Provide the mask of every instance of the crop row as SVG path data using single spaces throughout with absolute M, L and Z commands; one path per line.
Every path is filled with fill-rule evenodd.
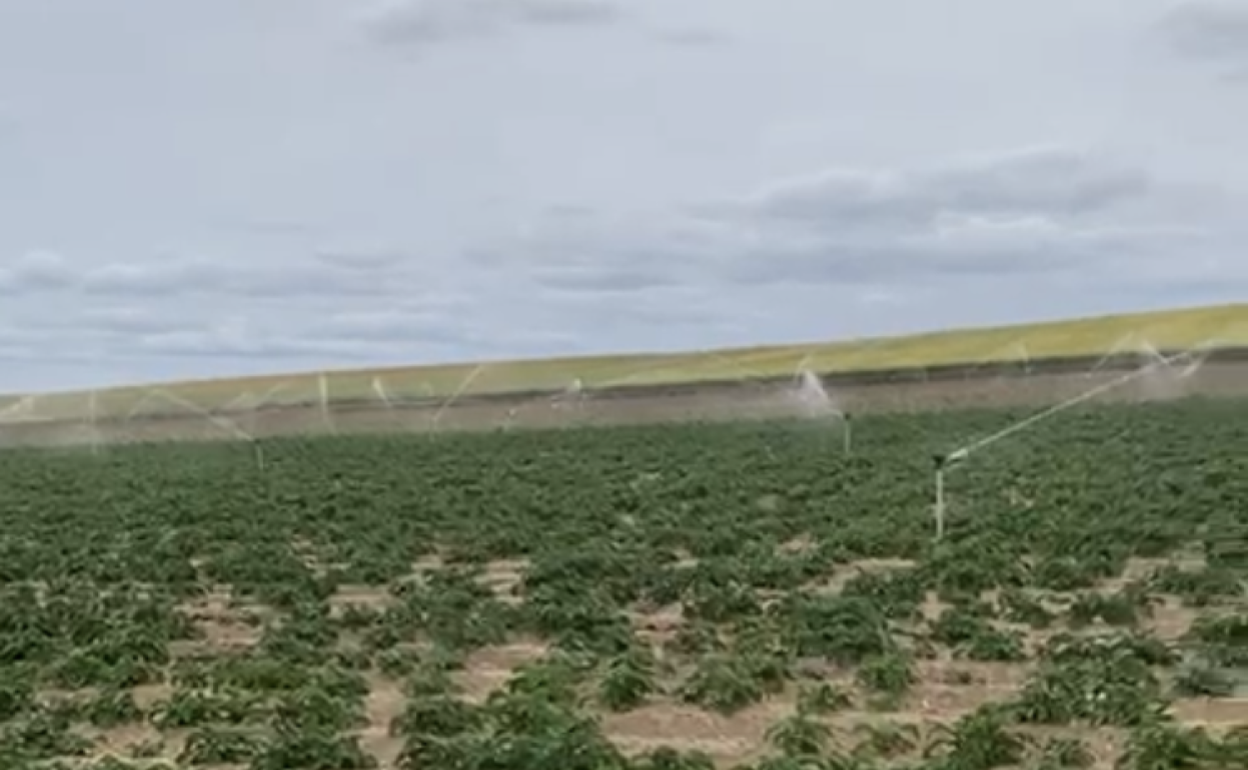
M 146 445 L 90 453 L 78 450 L 0 453 L 0 767 L 248 764 L 254 768 L 663 768 L 905 768 L 979 770 L 1000 767 L 1248 767 L 1248 703 L 1243 698 L 1248 680 L 1248 431 L 1241 402 L 1197 401 L 1073 411 L 974 455 L 947 478 L 948 528 L 933 540 L 931 457 L 1010 424 L 1021 415 L 989 411 L 860 418 L 849 455 L 834 421 L 666 426 L 409 437 L 339 437 L 265 442 L 262 469 L 248 445 Z

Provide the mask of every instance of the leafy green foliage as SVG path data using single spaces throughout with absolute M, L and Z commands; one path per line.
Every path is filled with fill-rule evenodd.
M 657 666 L 652 653 L 648 648 L 634 648 L 610 661 L 600 683 L 600 700 L 609 709 L 615 711 L 625 711 L 639 706 L 652 694 L 658 690 L 656 671 Z
M 1047 724 L 1087 723 L 1093 725 L 1135 726 L 1154 723 L 1162 719 L 1169 704 L 1162 687 L 1150 665 L 1169 658 L 1164 648 L 1159 651 L 1130 637 L 1114 637 L 1090 640 L 1065 637 L 1054 640 L 1044 652 L 1039 667 L 1026 683 L 1014 708 L 1017 715 L 1024 722 Z
M 1187 730 L 1167 717 L 1171 698 L 1239 695 L 1247 668 L 1248 448 L 1240 402 L 1193 401 L 1140 407 L 1088 407 L 1039 424 L 950 476 L 948 535 L 932 543 L 930 452 L 1003 427 L 1021 416 L 1007 411 L 865 417 L 856 423 L 854 455 L 846 457 L 826 426 L 806 423 L 658 426 L 481 435 L 338 437 L 265 441 L 262 472 L 250 448 L 222 443 L 121 446 L 94 456 L 73 451 L 0 452 L 0 767 L 127 767 L 126 760 L 93 757 L 101 732 L 139 727 L 163 738 L 131 752 L 144 762 L 352 770 L 374 767 L 361 736 L 380 729 L 379 702 L 399 701 L 388 729 L 403 742 L 403 767 L 707 770 L 710 756 L 659 748 L 625 758 L 601 727 L 636 710 L 697 707 L 727 715 L 773 700 L 796 698 L 797 713 L 770 726 L 767 752 L 753 767 L 774 770 L 984 770 L 999 766 L 1080 767 L 1090 760 L 1085 743 L 1058 740 L 1031 746 L 1015 723 L 1130 730 L 1121 770 L 1235 765 L 1248 739 Z M 893 721 L 892 708 L 916 709 L 929 691 L 917 686 L 926 668 L 952 660 L 967 677 L 948 686 L 970 694 L 991 670 L 1034 663 L 1032 674 L 1004 708 L 983 708 L 937 732 Z M 1186 638 L 1161 633 L 1160 593 L 1201 612 Z M 479 666 L 514 646 L 541 652 L 501 663 L 492 693 L 482 690 Z

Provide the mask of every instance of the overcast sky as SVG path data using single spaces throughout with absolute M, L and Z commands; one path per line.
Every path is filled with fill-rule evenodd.
M 687 348 L 823 339 L 1244 299 L 1248 286 L 1248 0 L 1175 4 L 1148 0 L 626 0 L 414 0 L 374 3 L 346 0 L 1 0 L 0 5 L 0 393 L 187 376 L 598 351 Z

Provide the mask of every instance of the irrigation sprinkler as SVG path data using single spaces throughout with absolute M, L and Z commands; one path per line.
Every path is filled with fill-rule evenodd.
M 1128 354 L 1165 366 L 1169 365 L 1167 358 L 1150 340 L 1132 332 L 1118 339 L 1109 350 L 1085 375 L 1092 376 L 1116 358 Z M 1203 363 L 1204 356 L 1191 356 L 1198 351 L 1206 353 L 1210 340 L 1184 352 L 1193 359 L 1179 378 L 1186 377 Z
M 793 374 L 795 380 L 800 381 L 803 375 L 803 373 L 809 370 L 809 366 L 812 360 L 812 355 L 808 352 L 801 358 L 795 367 Z
M 318 375 L 318 391 L 322 420 L 325 427 L 330 433 L 336 433 L 336 428 L 330 410 L 330 396 L 328 379 L 326 374 L 323 372 Z
M 505 432 L 510 430 L 514 425 L 518 415 L 518 408 L 512 407 L 508 409 L 504 419 L 501 424 L 500 429 Z
M 225 412 L 241 411 L 245 408 L 255 408 L 255 404 L 256 400 L 254 394 L 250 391 L 245 391 L 219 406 L 216 411 Z
M 371 384 L 373 392 L 382 402 L 388 410 L 393 409 L 393 403 L 389 393 L 382 381 L 380 377 L 374 377 Z
M 1021 341 L 1016 341 L 1012 347 L 1014 351 L 1018 356 L 1023 366 L 1023 373 L 1029 376 L 1032 372 L 1032 363 L 1029 350 L 1025 343 Z
M 844 455 L 852 454 L 853 438 L 852 417 L 850 413 L 837 407 L 831 396 L 826 390 L 820 377 L 810 369 L 801 369 L 797 372 L 795 397 L 807 417 L 819 417 L 830 416 L 840 420 L 843 428 L 842 438 Z
M 1149 364 L 1096 386 L 1086 391 L 1022 419 L 1000 430 L 971 442 L 947 454 L 933 454 L 935 498 L 933 509 L 935 519 L 936 539 L 940 540 L 944 536 L 946 522 L 945 473 L 963 462 L 979 451 L 1078 405 L 1148 375 L 1158 368 L 1169 367 L 1176 362 L 1193 359 L 1194 349 L 1167 356 L 1158 354 Z
M 1109 349 L 1085 374 L 1086 377 L 1090 377 L 1096 374 L 1100 369 L 1106 365 L 1117 356 L 1121 355 L 1125 351 L 1130 351 L 1136 339 L 1136 335 L 1133 331 L 1116 340 Z
M 441 403 L 431 418 L 431 429 L 434 433 L 438 430 L 442 416 L 467 390 L 486 367 L 482 364 L 478 364 L 467 374 L 448 398 Z
M 91 450 L 92 454 L 98 456 L 100 450 L 97 423 L 98 404 L 97 403 L 97 391 L 93 389 L 90 392 L 88 398 L 88 411 L 89 431 Z
M 34 398 L 28 395 L 22 397 L 0 410 L 0 422 L 16 422 L 28 419 L 34 416 Z
M 253 456 L 259 470 L 265 470 L 265 457 L 259 441 L 252 435 L 243 430 L 231 420 L 220 417 L 181 397 L 164 390 L 154 390 L 145 395 L 143 401 L 150 396 L 160 397 L 171 403 L 201 416 L 211 424 L 231 434 L 235 437 L 250 444 L 253 450 Z
M 949 462 L 948 456 L 941 454 L 934 454 L 932 458 L 934 466 L 934 498 L 933 513 L 935 525 L 935 539 L 939 542 L 943 537 L 945 526 L 945 501 L 944 488 L 945 470 Z
M 551 409 L 560 410 L 566 404 L 570 405 L 577 414 L 581 412 L 586 396 L 583 381 L 577 376 L 564 388 L 549 397 L 549 405 Z
M 289 382 L 283 381 L 271 387 L 255 399 L 252 409 L 257 410 L 269 405 L 278 393 L 289 387 Z

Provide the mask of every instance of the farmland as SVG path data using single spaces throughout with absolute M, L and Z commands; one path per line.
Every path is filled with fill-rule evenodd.
M 1207 348 L 1248 348 L 1248 304 L 1235 304 L 998 327 L 944 330 L 905 336 L 657 354 L 605 355 L 284 374 L 183 382 L 135 384 L 92 391 L 0 395 L 0 425 L 29 421 L 81 422 L 88 420 L 114 422 L 134 417 L 167 416 L 195 417 L 198 410 L 243 415 L 263 409 L 370 405 L 380 410 L 390 401 L 434 404 L 537 392 L 558 393 L 574 382 L 591 391 L 709 385 L 791 377 L 801 368 L 833 377 L 896 370 L 915 372 L 941 367 L 1001 364 L 1030 367 L 1052 359 L 1084 359 L 1089 369 L 1105 356 L 1133 355 L 1137 364 L 1156 351 L 1186 351 Z M 323 422 L 314 409 L 304 422 Z
M 1078 407 L 973 457 L 949 475 L 947 535 L 933 541 L 931 456 L 1014 423 L 1021 413 L 993 410 L 863 415 L 847 455 L 838 422 L 821 420 L 607 427 L 486 433 L 279 438 L 263 441 L 263 467 L 246 441 L 0 451 L 0 767 L 234 766 L 342 770 L 366 767 L 599 770 L 696 768 L 982 770 L 999 767 L 1248 768 L 1248 428 L 1242 399 L 1186 399 L 1159 403 Z

